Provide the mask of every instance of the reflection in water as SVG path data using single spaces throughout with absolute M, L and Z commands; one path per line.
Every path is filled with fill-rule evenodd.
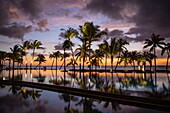
M 95 90 L 112 93 L 122 93 L 127 94 L 126 92 L 130 93 L 130 95 L 137 92 L 143 94 L 139 96 L 149 96 L 150 92 L 155 92 L 155 93 L 155 97 L 159 97 L 156 94 L 162 92 L 163 94 L 162 98 L 165 95 L 169 96 L 170 92 L 170 82 L 169 73 L 157 73 L 157 79 L 155 82 L 155 74 L 151 73 L 106 73 L 92 72 L 90 77 L 88 72 L 73 72 L 67 71 L 69 72 L 65 72 L 58 70 L 33 70 L 29 71 L 23 70 L 18 70 L 20 71 L 15 70 L 14 73 L 13 80 L 21 81 L 39 82 L 47 84 L 62 85 L 62 86 L 78 88 L 89 90 Z M 3 70 L 0 75 L 1 80 L 10 80 L 12 77 L 12 69 L 11 71 L 7 70 Z M 143 93 L 147 92 L 146 93 L 146 94 Z
M 21 112 L 30 113 L 63 113 L 94 113 L 118 113 L 124 113 L 124 112 L 128 113 L 137 112 L 141 113 L 144 112 L 149 113 L 147 112 L 162 113 L 166 113 L 166 112 L 149 109 L 140 108 L 131 106 L 123 105 L 113 101 L 111 102 L 107 101 L 103 101 L 90 98 L 77 96 L 64 93 L 59 93 L 48 91 L 35 89 L 31 88 L 16 86 L 8 86 L 4 88 L 0 88 L 0 106 L 0 112 L 2 113 L 6 113 L 10 112 L 11 113 Z

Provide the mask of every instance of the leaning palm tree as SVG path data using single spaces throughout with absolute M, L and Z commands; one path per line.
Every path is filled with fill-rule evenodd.
M 156 49 L 157 47 L 162 48 L 164 47 L 162 46 L 166 44 L 163 42 L 165 39 L 160 37 L 160 35 L 156 35 L 153 33 L 151 37 L 151 39 L 146 39 L 144 44 L 146 45 L 142 48 L 146 48 L 151 47 L 149 51 L 151 51 L 149 52 L 153 51 L 153 54 L 156 56 Z M 156 57 L 154 58 L 155 70 L 156 72 Z
M 164 48 L 162 50 L 161 56 L 162 55 L 166 52 L 167 54 L 167 58 L 166 67 L 166 71 L 168 71 L 168 64 L 170 57 L 170 43 L 166 43 Z
M 20 45 L 21 48 L 25 54 L 25 58 L 26 62 L 25 60 L 26 68 L 27 70 L 27 52 L 25 52 L 31 48 L 31 47 L 30 43 L 31 45 L 30 41 L 26 41 L 22 44 L 24 45 Z
M 69 46 L 70 44 L 70 49 L 72 54 L 73 68 L 75 71 L 75 63 L 74 52 L 72 47 L 74 46 L 70 39 L 73 38 L 73 37 L 78 35 L 78 31 L 76 29 L 70 28 L 68 30 L 62 29 L 60 30 L 64 30 L 64 36 L 67 40 L 68 38 Z
M 42 43 L 40 41 L 36 40 L 30 44 L 30 48 L 33 49 L 32 58 L 32 60 L 30 64 L 30 70 L 32 68 L 32 64 L 33 62 L 32 61 L 34 60 L 35 50 L 38 49 L 43 49 L 45 48 L 41 47 Z
M 43 54 L 39 54 L 37 58 L 37 59 L 34 60 L 34 62 L 38 62 L 38 65 L 34 68 L 38 68 L 36 67 L 39 66 L 39 70 L 40 70 L 41 64 L 46 61 L 46 60 Z

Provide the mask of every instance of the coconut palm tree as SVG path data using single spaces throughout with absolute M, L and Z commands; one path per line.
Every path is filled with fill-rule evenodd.
M 94 26 L 93 22 L 87 22 L 82 26 L 80 26 L 80 30 L 83 36 L 83 38 L 87 39 L 85 41 L 86 44 L 84 45 L 86 45 L 88 41 L 89 46 L 89 50 L 92 50 L 91 49 L 91 43 L 95 41 L 98 41 L 100 37 L 107 34 L 105 31 L 100 31 L 100 26 Z M 89 51 L 89 63 L 91 59 L 90 60 L 91 56 L 91 52 Z M 89 69 L 91 70 L 91 64 Z
M 62 59 L 61 60 L 65 59 L 64 60 L 64 71 L 66 71 L 66 57 L 68 57 L 68 55 L 65 51 L 69 49 L 70 47 L 70 43 L 73 47 L 74 45 L 74 44 L 68 40 L 65 40 L 62 45 L 62 46 L 64 50 L 64 54 L 62 55 Z
M 73 38 L 73 37 L 78 35 L 78 31 L 77 30 L 70 27 L 68 30 L 62 29 L 60 30 L 64 30 L 64 36 L 67 40 L 68 38 L 69 46 L 70 44 L 70 49 L 72 54 L 73 68 L 75 71 L 75 61 L 73 48 L 72 48 L 74 45 L 71 41 L 70 39 Z
M 160 37 L 160 35 L 156 35 L 153 33 L 151 37 L 151 39 L 146 39 L 144 44 L 146 45 L 142 48 L 146 48 L 150 47 L 150 51 L 149 49 L 150 52 L 153 51 L 153 54 L 156 56 L 156 49 L 157 47 L 162 48 L 164 48 L 162 47 L 166 44 L 163 42 L 165 39 Z M 157 57 L 154 57 L 155 70 L 156 72 L 156 58 Z
M 7 55 L 6 61 L 7 59 L 9 63 L 8 67 L 10 71 L 11 68 L 11 61 L 13 56 L 12 53 L 8 52 Z
M 12 53 L 13 67 L 14 70 L 15 61 L 16 62 L 19 57 L 20 59 L 20 54 L 22 50 L 19 45 L 15 45 L 13 48 L 10 48 Z
M 25 60 L 26 68 L 27 69 L 28 68 L 27 65 L 27 52 L 25 52 L 31 48 L 31 47 L 30 43 L 31 45 L 30 41 L 26 41 L 21 45 L 20 46 L 22 50 L 25 54 L 25 58 L 26 62 Z
M 34 68 L 38 68 L 36 67 L 39 66 L 39 70 L 40 70 L 41 64 L 46 61 L 46 60 L 43 54 L 40 54 L 36 57 L 38 58 L 34 60 L 34 62 L 38 62 L 38 65 Z
M 116 56 L 118 54 L 119 50 L 119 45 L 116 39 L 117 38 L 111 38 L 111 41 L 108 47 L 107 55 L 108 53 L 108 55 L 111 59 L 111 68 L 113 71 L 113 62 L 114 56 Z
M 59 57 L 60 59 L 61 55 L 60 51 L 56 51 L 58 52 L 52 52 L 54 53 L 50 54 L 49 58 L 52 58 L 53 59 L 52 64 L 51 70 L 52 69 L 54 62 L 54 58 L 56 61 L 56 71 L 57 69 L 57 62 Z
M 168 64 L 170 57 L 170 43 L 166 43 L 164 48 L 162 50 L 161 55 L 163 55 L 166 51 L 167 55 L 167 60 L 166 65 L 166 69 L 168 72 Z
M 0 51 L 0 71 L 2 69 L 4 64 L 3 61 L 5 60 L 6 56 L 6 52 L 4 51 Z
M 125 40 L 121 38 L 117 40 L 118 45 L 119 44 L 118 48 L 119 48 L 118 56 L 121 56 L 120 55 L 122 51 L 127 50 L 127 47 L 126 49 L 125 45 L 129 45 L 129 43 Z M 118 64 L 119 61 L 119 57 L 118 57 L 117 61 L 115 68 L 116 71 Z
M 123 62 L 124 64 L 124 71 L 126 71 L 126 68 L 129 63 L 131 63 L 129 55 L 129 52 L 127 51 L 122 51 L 122 55 L 118 56 L 120 59 L 119 64 Z
M 30 70 L 32 68 L 32 64 L 33 62 L 32 61 L 34 60 L 35 50 L 38 49 L 46 49 L 42 47 L 41 48 L 42 43 L 40 41 L 36 40 L 30 44 L 30 48 L 33 49 L 32 58 L 32 60 L 30 64 Z
M 109 46 L 109 45 L 107 41 L 105 39 L 104 42 L 98 45 L 100 50 L 102 50 L 104 52 L 105 56 L 105 72 L 107 68 L 107 62 L 108 56 L 108 52 L 109 48 L 108 50 Z
M 129 52 L 129 56 L 131 61 L 133 65 L 134 71 L 136 70 L 135 67 L 136 67 L 135 64 L 135 60 L 136 62 L 139 54 L 137 51 L 131 51 L 133 52 Z

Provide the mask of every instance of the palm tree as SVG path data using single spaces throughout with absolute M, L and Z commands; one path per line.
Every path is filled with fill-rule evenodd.
M 59 57 L 60 59 L 61 55 L 60 51 L 56 51 L 58 52 L 52 52 L 54 53 L 50 54 L 49 58 L 53 58 L 52 66 L 51 69 L 52 69 L 54 61 L 55 58 L 56 62 L 56 71 L 57 69 L 57 61 Z
M 16 45 L 12 48 L 10 48 L 12 53 L 13 66 L 13 70 L 14 68 L 15 63 L 20 56 L 20 54 L 22 50 L 19 45 Z
M 124 71 L 126 71 L 126 65 L 127 67 L 128 63 L 131 63 L 129 55 L 129 52 L 127 51 L 122 51 L 122 55 L 118 56 L 120 59 L 119 64 L 123 62 L 124 62 Z
M 108 49 L 107 53 L 110 58 L 111 56 L 111 68 L 113 71 L 113 62 L 114 56 L 118 54 L 119 50 L 119 45 L 116 39 L 117 38 L 111 38 L 111 41 L 108 47 Z
M 136 70 L 135 67 L 135 60 L 136 62 L 139 54 L 137 51 L 131 51 L 133 52 L 129 52 L 129 56 L 131 61 L 133 65 L 134 71 Z
M 30 45 L 30 41 L 26 41 L 22 44 L 24 45 L 20 45 L 21 49 L 24 51 L 25 55 L 25 59 L 26 61 L 25 60 L 26 66 L 26 70 L 27 68 L 27 52 L 25 51 L 29 50 L 31 46 Z
M 157 47 L 162 48 L 164 47 L 162 46 L 166 44 L 162 41 L 166 40 L 164 38 L 160 38 L 160 35 L 156 35 L 153 33 L 151 37 L 151 39 L 146 39 L 144 44 L 146 45 L 142 48 L 146 48 L 151 47 L 149 51 L 151 51 L 149 52 L 153 51 L 153 54 L 156 56 L 156 49 Z M 156 73 L 156 58 L 157 57 L 154 57 L 155 71 Z
M 65 51 L 68 49 L 70 49 L 70 43 L 72 47 L 73 46 L 75 45 L 70 41 L 69 40 L 65 40 L 62 45 L 62 46 L 64 50 L 63 58 L 64 60 L 64 71 L 66 71 L 66 59 L 67 55 Z
M 166 69 L 167 72 L 168 70 L 168 64 L 170 56 L 170 43 L 166 43 L 164 48 L 162 50 L 161 56 L 162 55 L 165 53 L 166 50 L 167 56 Z
M 52 61 L 51 70 L 52 70 L 54 62 L 54 54 L 53 53 L 49 55 L 49 58 L 53 60 Z
M 107 64 L 108 52 L 109 48 L 108 50 L 109 46 L 109 45 L 107 41 L 105 39 L 103 43 L 98 45 L 100 50 L 102 50 L 104 52 L 105 56 L 105 72 L 107 68 Z
M 2 69 L 4 64 L 3 61 L 5 60 L 6 56 L 6 52 L 2 51 L 0 51 L 0 71 Z
M 43 54 L 39 54 L 37 58 L 37 59 L 34 60 L 34 62 L 38 62 L 38 64 L 35 68 L 38 66 L 39 66 L 39 70 L 40 70 L 41 64 L 46 61 L 46 60 Z
M 71 52 L 72 54 L 73 68 L 75 71 L 75 61 L 73 49 L 72 47 L 75 45 L 71 42 L 71 40 L 69 39 L 73 38 L 73 37 L 78 35 L 78 33 L 76 29 L 70 28 L 68 30 L 62 29 L 60 29 L 66 31 L 64 33 L 64 37 L 67 38 L 69 43 Z
M 8 64 L 9 71 L 11 68 L 11 61 L 13 56 L 12 53 L 8 52 L 10 53 L 7 53 L 7 59 L 5 59 L 9 61 L 9 66 Z
M 125 40 L 121 38 L 117 40 L 117 43 L 120 45 L 118 46 L 119 50 L 118 54 L 119 57 L 120 56 L 120 55 L 123 50 L 127 50 L 127 47 L 126 49 L 125 45 L 129 45 L 129 43 Z M 116 62 L 115 71 L 118 65 L 119 59 L 119 58 L 118 56 L 118 58 L 117 63 Z
M 91 43 L 95 41 L 98 41 L 99 39 L 102 35 L 106 35 L 107 33 L 103 31 L 100 31 L 99 27 L 101 26 L 94 26 L 93 22 L 87 22 L 82 26 L 80 26 L 80 30 L 83 36 L 83 38 L 87 39 L 85 41 L 85 47 L 88 41 L 89 46 L 89 50 L 92 50 L 91 49 Z M 91 52 L 89 51 L 89 63 L 91 59 L 90 60 L 91 56 Z M 91 64 L 89 69 L 91 70 Z
M 33 62 L 32 61 L 34 60 L 35 50 L 38 49 L 43 49 L 45 48 L 41 47 L 42 43 L 40 41 L 36 40 L 30 44 L 30 48 L 33 49 L 32 58 L 32 60 L 30 64 L 30 70 L 32 68 L 32 64 Z

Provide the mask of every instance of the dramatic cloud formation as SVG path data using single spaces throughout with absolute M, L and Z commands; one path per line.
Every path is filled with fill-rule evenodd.
M 136 37 L 135 40 L 138 41 L 142 41 L 145 39 L 150 37 L 153 32 L 167 38 L 170 38 L 170 33 L 169 35 L 170 29 L 170 20 L 169 22 L 170 16 L 170 1 L 166 0 L 162 1 L 158 0 L 149 0 L 145 1 L 137 0 L 139 1 L 133 0 L 125 0 L 121 1 L 115 0 L 106 0 L 108 1 L 102 0 L 92 0 L 86 5 L 85 10 L 87 10 L 95 14 L 95 13 L 99 13 L 104 15 L 114 20 L 120 20 L 125 21 L 128 23 L 133 23 L 136 25 L 135 26 L 130 28 L 129 32 L 126 34 L 134 35 L 135 33 Z

